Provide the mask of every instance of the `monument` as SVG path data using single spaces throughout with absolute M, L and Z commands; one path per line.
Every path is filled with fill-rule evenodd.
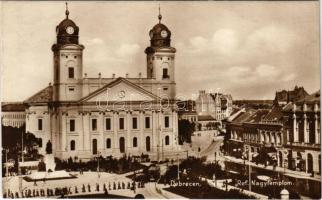
M 27 181 L 33 181 L 50 180 L 65 179 L 72 178 L 76 178 L 76 176 L 70 174 L 64 170 L 55 171 L 55 169 L 56 165 L 54 156 L 52 153 L 52 144 L 50 140 L 49 139 L 46 145 L 46 153 L 44 156 L 44 157 L 40 163 L 43 162 L 46 170 L 39 170 L 29 175 L 24 178 Z

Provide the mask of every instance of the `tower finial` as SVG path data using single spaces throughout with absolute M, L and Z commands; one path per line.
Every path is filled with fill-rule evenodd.
M 68 4 L 69 3 L 65 2 L 66 6 L 66 12 L 65 10 L 66 18 L 67 20 L 68 18 L 69 12 L 68 8 Z
M 159 16 L 158 14 L 159 23 L 161 23 L 162 16 L 160 10 L 160 2 L 159 4 Z

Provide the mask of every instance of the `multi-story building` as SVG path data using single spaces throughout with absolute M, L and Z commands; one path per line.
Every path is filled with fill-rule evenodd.
M 16 128 L 18 128 L 22 127 L 25 123 L 26 114 L 25 111 L 26 107 L 25 106 L 22 102 L 13 102 L 11 103 L 2 103 L 1 110 L 1 124 L 4 126 L 8 126 Z
M 295 86 L 294 90 L 285 90 L 277 91 L 275 97 L 275 98 L 278 102 L 281 105 L 285 105 L 290 102 L 294 102 L 304 98 L 309 95 L 305 90 L 304 87 L 301 87 Z
M 291 101 L 283 107 L 279 105 L 275 98 L 272 109 L 262 109 L 256 110 L 250 109 L 242 110 L 237 115 L 227 121 L 227 133 L 228 138 L 227 143 L 228 148 L 227 150 L 229 154 L 237 156 L 242 152 L 249 148 L 254 156 L 262 148 L 267 148 L 272 151 L 272 158 L 277 160 L 277 165 L 281 167 L 286 167 L 293 170 L 302 171 L 309 173 L 317 174 L 321 174 L 321 150 L 320 143 L 321 139 L 320 128 L 320 91 L 315 93 L 293 103 Z
M 199 116 L 206 115 L 211 115 L 215 120 L 220 121 L 230 116 L 230 115 L 232 111 L 232 96 L 219 93 L 208 93 L 207 94 L 205 90 L 203 90 L 199 92 L 199 96 L 196 100 L 196 109 L 197 113 Z
M 288 168 L 295 170 L 303 171 L 316 174 L 321 174 L 321 147 L 320 112 L 320 90 L 296 102 L 287 104 L 283 110 L 284 120 L 284 132 L 286 139 L 285 147 L 287 151 L 287 156 L 285 153 L 285 160 L 287 160 Z
M 159 13 L 159 22 L 149 31 L 150 45 L 145 49 L 147 64 L 147 78 L 139 74 L 138 78 L 120 77 L 116 79 L 114 75 L 109 78 L 97 77 L 92 79 L 83 73 L 83 53 L 85 46 L 79 43 L 79 27 L 69 17 L 69 12 L 66 8 L 66 18 L 56 27 L 57 41 L 52 47 L 54 64 L 53 69 L 54 73 L 53 84 L 48 86 L 25 101 L 26 108 L 26 131 L 34 134 L 44 142 L 39 153 L 45 153 L 46 144 L 52 144 L 54 156 L 61 158 L 76 157 L 84 159 L 90 158 L 99 154 L 104 156 L 108 155 L 119 156 L 124 154 L 139 155 L 143 153 L 148 154 L 152 157 L 162 150 L 164 154 L 178 150 L 178 118 L 174 98 L 176 93 L 175 88 L 175 48 L 171 46 L 171 31 L 161 21 L 162 17 Z M 164 102 L 162 98 L 168 99 Z

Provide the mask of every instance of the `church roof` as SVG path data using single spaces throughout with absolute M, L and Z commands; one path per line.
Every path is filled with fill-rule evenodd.
M 4 112 L 24 112 L 26 107 L 22 102 L 17 103 L 19 102 L 15 103 L 2 103 L 1 107 L 1 111 Z
M 24 101 L 24 103 L 44 103 L 51 102 L 53 99 L 53 88 L 50 84 L 50 86 L 48 86 L 35 94 L 27 99 L 27 100 Z
M 210 115 L 202 115 L 198 116 L 198 121 L 215 121 L 216 119 Z

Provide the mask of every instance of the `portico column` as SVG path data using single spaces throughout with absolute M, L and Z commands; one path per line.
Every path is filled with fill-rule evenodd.
M 77 149 L 79 153 L 81 150 L 81 154 L 84 149 L 84 128 L 83 113 L 80 112 L 79 114 L 80 118 L 79 120 L 80 124 L 77 126 L 76 127 L 76 131 L 78 132 L 80 140 L 79 138 L 79 140 L 77 145 L 78 149 Z
M 314 128 L 315 132 L 314 130 L 315 136 L 315 142 L 316 144 L 320 144 L 320 133 L 318 129 L 318 116 L 316 113 L 314 116 L 314 121 L 315 123 Z
M 62 116 L 62 133 L 61 142 L 62 146 L 61 144 L 61 149 L 62 151 L 66 151 L 67 150 L 66 143 L 66 130 L 67 126 L 66 128 L 67 124 L 66 117 L 67 113 L 63 113 Z
M 90 149 L 90 145 L 91 141 L 90 139 L 89 124 L 90 123 L 89 118 L 89 113 L 84 113 L 83 116 L 83 125 L 84 129 L 83 127 L 84 135 L 84 149 L 85 151 L 89 151 Z
M 103 128 L 104 124 L 104 113 L 100 112 L 99 115 L 98 130 L 100 135 L 101 141 L 99 144 L 99 146 L 101 153 L 104 153 L 105 148 L 103 147 L 105 147 L 104 136 L 104 126 Z
M 308 139 L 307 126 L 307 115 L 305 114 L 303 116 L 304 122 L 303 129 L 304 127 L 303 133 L 304 131 L 304 143 L 308 143 Z
M 144 133 L 143 135 L 145 125 L 144 124 L 144 120 L 143 111 L 139 111 L 139 126 L 140 130 L 139 145 L 139 150 L 140 152 L 144 152 Z
M 114 144 L 113 153 L 119 153 L 118 148 L 119 150 L 118 141 L 117 133 L 118 127 L 118 114 L 117 112 L 113 112 L 113 128 L 112 126 L 113 130 L 113 142 Z
M 293 137 L 293 142 L 298 142 L 299 137 L 298 139 L 297 124 L 296 115 L 294 112 L 293 117 L 293 135 L 294 139 Z
M 128 152 L 131 152 L 132 142 L 131 143 L 130 130 L 132 129 L 131 122 L 132 118 L 131 120 L 131 112 L 127 111 L 126 114 L 126 131 L 127 129 L 126 134 L 126 152 L 128 155 Z

